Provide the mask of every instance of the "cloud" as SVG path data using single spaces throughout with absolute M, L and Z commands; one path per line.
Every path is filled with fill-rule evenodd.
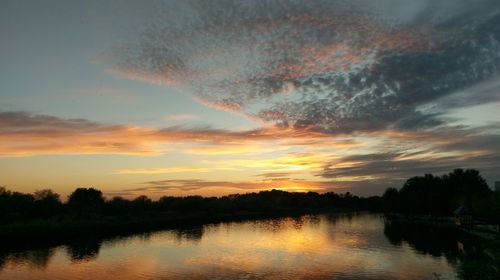
M 82 119 L 67 119 L 44 115 L 36 115 L 24 112 L 0 112 L 0 156 L 26 156 L 46 154 L 115 154 L 158 155 L 174 150 L 178 153 L 197 153 L 207 156 L 200 159 L 196 167 L 182 166 L 147 168 L 132 168 L 116 170 L 116 174 L 170 174 L 183 172 L 193 174 L 200 172 L 218 172 L 222 176 L 228 172 L 235 173 L 240 171 L 248 175 L 247 181 L 232 182 L 223 180 L 205 181 L 160 180 L 148 182 L 148 189 L 153 193 L 195 194 L 198 190 L 209 195 L 239 192 L 246 189 L 285 188 L 289 190 L 349 190 L 358 194 L 377 194 L 389 186 L 397 187 L 409 177 L 426 173 L 444 173 L 456 168 L 477 168 L 489 179 L 499 178 L 498 166 L 500 150 L 500 122 L 480 127 L 453 127 L 415 131 L 389 130 L 340 136 L 301 129 L 269 127 L 240 131 L 222 130 L 204 127 L 195 128 L 173 127 L 160 129 L 123 125 L 109 125 Z M 229 152 L 245 157 L 218 157 Z M 146 188 L 132 191 L 146 193 Z M 255 176 L 262 178 L 255 181 Z
M 435 106 L 443 110 L 450 109 L 473 106 L 477 105 L 500 102 L 500 76 L 496 76 L 491 79 L 468 88 L 458 92 L 455 94 L 441 98 L 436 100 L 427 106 Z
M 231 170 L 248 169 L 257 169 L 262 171 L 279 172 L 294 172 L 297 174 L 301 172 L 315 169 L 321 167 L 328 155 L 320 154 L 298 153 L 290 153 L 285 156 L 277 157 L 270 159 L 261 158 L 255 159 L 240 159 L 218 160 L 205 160 L 201 162 L 216 168 Z
M 214 181 L 198 179 L 172 180 L 164 180 L 143 182 L 147 186 L 143 187 L 106 192 L 105 195 L 110 196 L 120 195 L 133 197 L 138 195 L 147 194 L 152 197 L 159 197 L 165 195 L 189 195 L 193 194 L 202 195 L 221 195 L 245 192 L 249 192 L 265 190 L 276 189 L 291 191 L 318 191 L 323 192 L 335 190 L 338 192 L 345 191 L 345 188 L 341 187 L 338 183 L 315 181 L 282 178 L 270 181 L 243 181 L 239 182 L 221 181 Z
M 165 120 L 170 121 L 186 121 L 196 119 L 199 117 L 197 115 L 187 114 L 174 114 L 172 115 L 168 115 L 164 117 Z
M 254 1 L 250 3 L 227 1 L 208 3 L 201 1 L 188 1 L 167 4 L 136 39 L 103 55 L 102 60 L 114 69 L 128 77 L 166 85 L 184 87 L 195 95 L 195 99 L 207 105 L 285 127 L 306 128 L 335 134 L 388 129 L 427 129 L 445 124 L 442 111 L 424 112 L 420 107 L 495 77 L 500 65 L 500 5 L 498 1 L 482 0 L 473 2 L 460 0 L 428 1 L 383 1 L 355 0 L 350 1 Z M 459 105 L 464 106 L 474 103 L 489 102 L 490 98 L 472 98 Z
M 156 155 L 168 152 L 172 147 L 188 153 L 203 154 L 234 154 L 255 152 L 257 141 L 270 141 L 295 138 L 305 141 L 330 137 L 317 132 L 301 131 L 290 129 L 277 129 L 273 127 L 268 127 L 250 130 L 235 131 L 218 129 L 207 127 L 184 127 L 176 126 L 159 129 L 126 125 L 116 125 L 104 124 L 84 119 L 67 119 L 45 115 L 37 115 L 25 112 L 0 112 L 0 156 L 26 156 L 44 154 L 123 154 Z
M 290 172 L 270 172 L 266 173 L 263 173 L 255 175 L 259 177 L 270 178 L 279 178 L 288 177 L 294 174 Z
M 149 152 L 140 148 L 140 138 L 131 139 L 123 136 L 137 135 L 138 131 L 130 127 L 122 126 L 105 125 L 84 119 L 62 119 L 57 117 L 44 115 L 35 115 L 23 112 L 0 112 L 0 155 L 25 155 L 59 153 L 104 153 L 108 152 L 137 153 L 146 153 Z
M 156 168 L 150 168 L 128 169 L 119 169 L 114 171 L 113 173 L 116 174 L 159 174 L 180 173 L 190 173 L 205 172 L 208 170 L 204 168 L 190 167 L 180 167 Z
M 443 131 L 434 135 L 431 146 L 422 146 L 416 150 L 398 147 L 393 147 L 383 151 L 348 156 L 339 158 L 325 164 L 322 171 L 316 175 L 322 178 L 346 182 L 350 178 L 358 179 L 359 184 L 354 184 L 351 186 L 360 185 L 380 185 L 380 191 L 388 187 L 399 187 L 409 177 L 428 173 L 443 174 L 457 168 L 470 168 L 479 169 L 486 178 L 498 178 L 500 174 L 498 170 L 498 162 L 500 162 L 500 134 L 485 134 L 480 132 L 491 131 L 491 126 L 478 129 L 467 129 L 457 132 Z M 497 131 L 500 126 L 496 126 Z

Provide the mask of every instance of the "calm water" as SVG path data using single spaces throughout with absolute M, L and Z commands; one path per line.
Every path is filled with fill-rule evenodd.
M 193 279 L 455 279 L 461 244 L 449 233 L 432 231 L 417 231 L 407 226 L 386 225 L 379 215 L 360 214 L 356 215 L 313 215 L 298 217 L 216 224 L 184 230 L 170 230 L 107 240 L 91 240 L 57 247 L 38 250 L 15 252 L 0 252 L 0 279 Z

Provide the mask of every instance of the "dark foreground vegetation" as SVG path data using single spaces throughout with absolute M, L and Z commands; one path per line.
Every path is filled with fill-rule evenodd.
M 461 231 L 455 228 L 438 228 L 422 224 L 408 223 L 402 223 L 387 221 L 384 227 L 384 234 L 391 244 L 399 246 L 409 245 L 413 249 L 421 254 L 436 257 L 443 257 L 456 268 L 459 279 L 470 280 L 495 280 L 500 279 L 500 240 L 487 240 L 476 238 Z M 439 275 L 435 275 L 435 279 L 443 279 Z
M 484 179 L 480 176 L 479 171 L 472 169 L 457 169 L 450 173 L 440 176 L 435 176 L 431 174 L 409 178 L 400 190 L 393 188 L 388 188 L 383 195 L 382 205 L 385 212 L 426 215 L 443 216 L 451 216 L 455 214 L 466 214 L 483 221 L 496 224 L 500 224 L 500 192 L 491 190 Z
M 78 237 L 112 235 L 212 222 L 253 218 L 271 217 L 331 211 L 373 211 L 421 215 L 452 216 L 457 207 L 464 209 L 475 218 L 494 224 L 500 223 L 500 193 L 492 191 L 476 170 L 457 170 L 442 176 L 427 175 L 408 179 L 400 190 L 392 188 L 387 189 L 382 197 L 358 197 L 349 193 L 339 194 L 332 192 L 321 194 L 315 192 L 299 193 L 275 190 L 244 194 L 238 194 L 220 197 L 204 197 L 198 196 L 176 197 L 166 196 L 154 201 L 145 196 L 140 196 L 132 200 L 116 197 L 105 199 L 101 191 L 93 188 L 77 188 L 68 198 L 66 202 L 62 202 L 59 195 L 50 190 L 42 190 L 29 194 L 9 191 L 0 186 L 0 243 L 7 243 L 15 239 L 35 241 L 44 240 L 61 240 Z
M 370 211 L 392 213 L 411 218 L 420 217 L 424 220 L 430 217 L 435 221 L 446 220 L 450 221 L 450 217 L 465 214 L 484 224 L 500 224 L 500 193 L 490 189 L 478 171 L 457 169 L 448 174 L 437 176 L 429 174 L 408 179 L 401 189 L 388 188 L 382 197 L 358 197 L 349 193 L 337 194 L 332 192 L 321 194 L 313 192 L 303 193 L 293 193 L 276 190 L 216 197 L 204 197 L 198 196 L 176 197 L 166 196 L 154 201 L 145 196 L 140 196 L 130 201 L 118 196 L 107 200 L 99 190 L 92 188 L 77 188 L 63 203 L 58 194 L 50 190 L 41 190 L 31 194 L 15 192 L 0 187 L 0 261 L 12 255 L 26 254 L 30 257 L 29 252 L 42 252 L 61 244 L 67 245 L 73 258 L 77 259 L 96 255 L 103 240 L 114 239 L 134 233 L 146 233 L 152 230 L 174 228 L 179 234 L 199 239 L 201 225 L 207 223 L 263 218 L 300 215 L 308 213 Z M 441 228 L 386 218 L 385 235 L 392 244 L 408 243 L 417 251 L 435 256 L 445 256 L 449 262 L 457 264 L 460 279 L 500 279 L 500 237 L 497 232 L 495 238 L 483 239 L 455 227 Z M 32 257 L 38 260 L 41 256 L 37 253 Z
M 401 223 L 385 220 L 383 231 L 385 237 L 392 245 L 397 246 L 409 247 L 421 255 L 432 257 L 443 258 L 457 270 L 458 279 L 469 280 L 500 280 L 500 240 L 484 240 L 476 238 L 454 228 L 438 228 L 421 224 L 407 223 Z M 7 268 L 13 264 L 28 264 L 31 268 L 45 270 L 59 252 L 65 253 L 68 260 L 76 264 L 97 260 L 102 248 L 124 244 L 129 240 L 138 237 L 145 241 L 151 240 L 155 233 L 145 232 L 134 236 L 122 235 L 107 236 L 101 237 L 91 236 L 86 238 L 69 240 L 65 241 L 63 246 L 59 246 L 62 242 L 48 243 L 43 243 L 22 247 L 0 247 L 0 275 L 3 268 Z M 168 230 L 171 236 L 180 242 L 198 243 L 212 225 L 191 225 Z M 351 212 L 345 213 L 323 214 L 328 222 L 334 224 L 341 219 L 352 219 L 361 214 Z M 299 228 L 306 221 L 319 222 L 318 215 L 303 215 L 291 218 Z M 265 218 L 262 223 L 284 220 L 289 218 Z M 435 279 L 444 279 L 438 274 L 433 274 Z M 279 225 L 271 230 L 280 230 Z
M 140 196 L 132 200 L 116 197 L 106 200 L 101 191 L 93 188 L 78 188 L 68 198 L 66 203 L 61 202 L 59 195 L 50 190 L 43 190 L 30 194 L 9 191 L 0 187 L 0 240 L 24 239 L 35 240 L 49 240 L 71 238 L 79 236 L 115 234 L 148 230 L 185 225 L 228 220 L 279 216 L 330 211 L 380 210 L 380 197 L 361 198 L 347 193 L 343 194 L 329 193 L 321 194 L 313 192 L 303 193 L 294 193 L 276 190 L 264 191 L 258 193 L 238 194 L 220 197 L 205 197 L 197 196 L 177 197 L 165 196 L 154 202 L 146 196 Z
M 450 173 L 440 176 L 436 176 L 429 174 L 408 179 L 401 189 L 390 188 L 386 190 L 382 198 L 382 206 L 385 212 L 398 213 L 395 219 L 388 219 L 389 223 L 385 229 L 385 233 L 391 242 L 398 243 L 405 240 L 416 249 L 434 256 L 439 256 L 442 252 L 449 262 L 458 264 L 458 275 L 460 279 L 500 279 L 500 235 L 497 229 L 500 222 L 500 192 L 491 190 L 477 170 L 468 169 L 468 170 L 457 169 Z M 462 242 L 462 238 L 454 238 L 455 234 L 463 234 L 480 239 L 475 242 Z M 455 227 L 449 228 L 442 228 L 443 224 L 449 223 Z M 461 221 L 460 231 L 455 225 L 456 220 Z M 484 228 L 487 224 L 489 230 L 485 233 Z M 455 219 L 445 218 L 455 215 Z M 469 222 L 463 224 L 462 219 Z M 416 219 L 424 223 L 416 223 Z M 441 229 L 435 229 L 436 224 Z M 496 231 L 489 229 L 497 227 Z

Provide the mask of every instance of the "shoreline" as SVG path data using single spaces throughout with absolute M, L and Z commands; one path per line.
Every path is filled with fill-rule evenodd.
M 367 212 L 343 209 L 310 209 L 302 211 L 281 210 L 270 213 L 260 212 L 239 212 L 228 214 L 214 214 L 198 212 L 178 213 L 143 213 L 139 215 L 123 215 L 117 216 L 95 215 L 76 218 L 71 216 L 56 217 L 44 220 L 35 220 L 11 223 L 0 226 L 0 248 L 27 248 L 40 245 L 49 246 L 61 245 L 70 242 L 85 239 L 103 239 L 164 230 L 189 228 L 217 223 L 234 222 L 275 218 L 297 217 L 305 215 L 324 214 L 343 214 Z
M 408 223 L 441 228 L 453 228 L 469 235 L 483 239 L 492 240 L 500 239 L 500 225 L 483 224 L 476 220 L 472 220 L 471 224 L 466 226 L 460 225 L 456 217 L 446 216 L 414 215 L 416 214 L 385 213 L 384 216 L 385 221 L 400 223 Z

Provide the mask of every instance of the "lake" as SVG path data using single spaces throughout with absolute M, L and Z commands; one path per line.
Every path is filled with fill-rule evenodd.
M 323 214 L 318 215 L 213 224 L 178 230 L 167 230 L 102 240 L 82 240 L 69 244 L 34 250 L 0 252 L 0 279 L 119 279 L 123 280 L 130 279 L 456 279 L 460 253 L 463 247 L 455 232 L 429 228 L 423 229 L 412 226 L 386 223 L 381 215 L 371 214 Z

